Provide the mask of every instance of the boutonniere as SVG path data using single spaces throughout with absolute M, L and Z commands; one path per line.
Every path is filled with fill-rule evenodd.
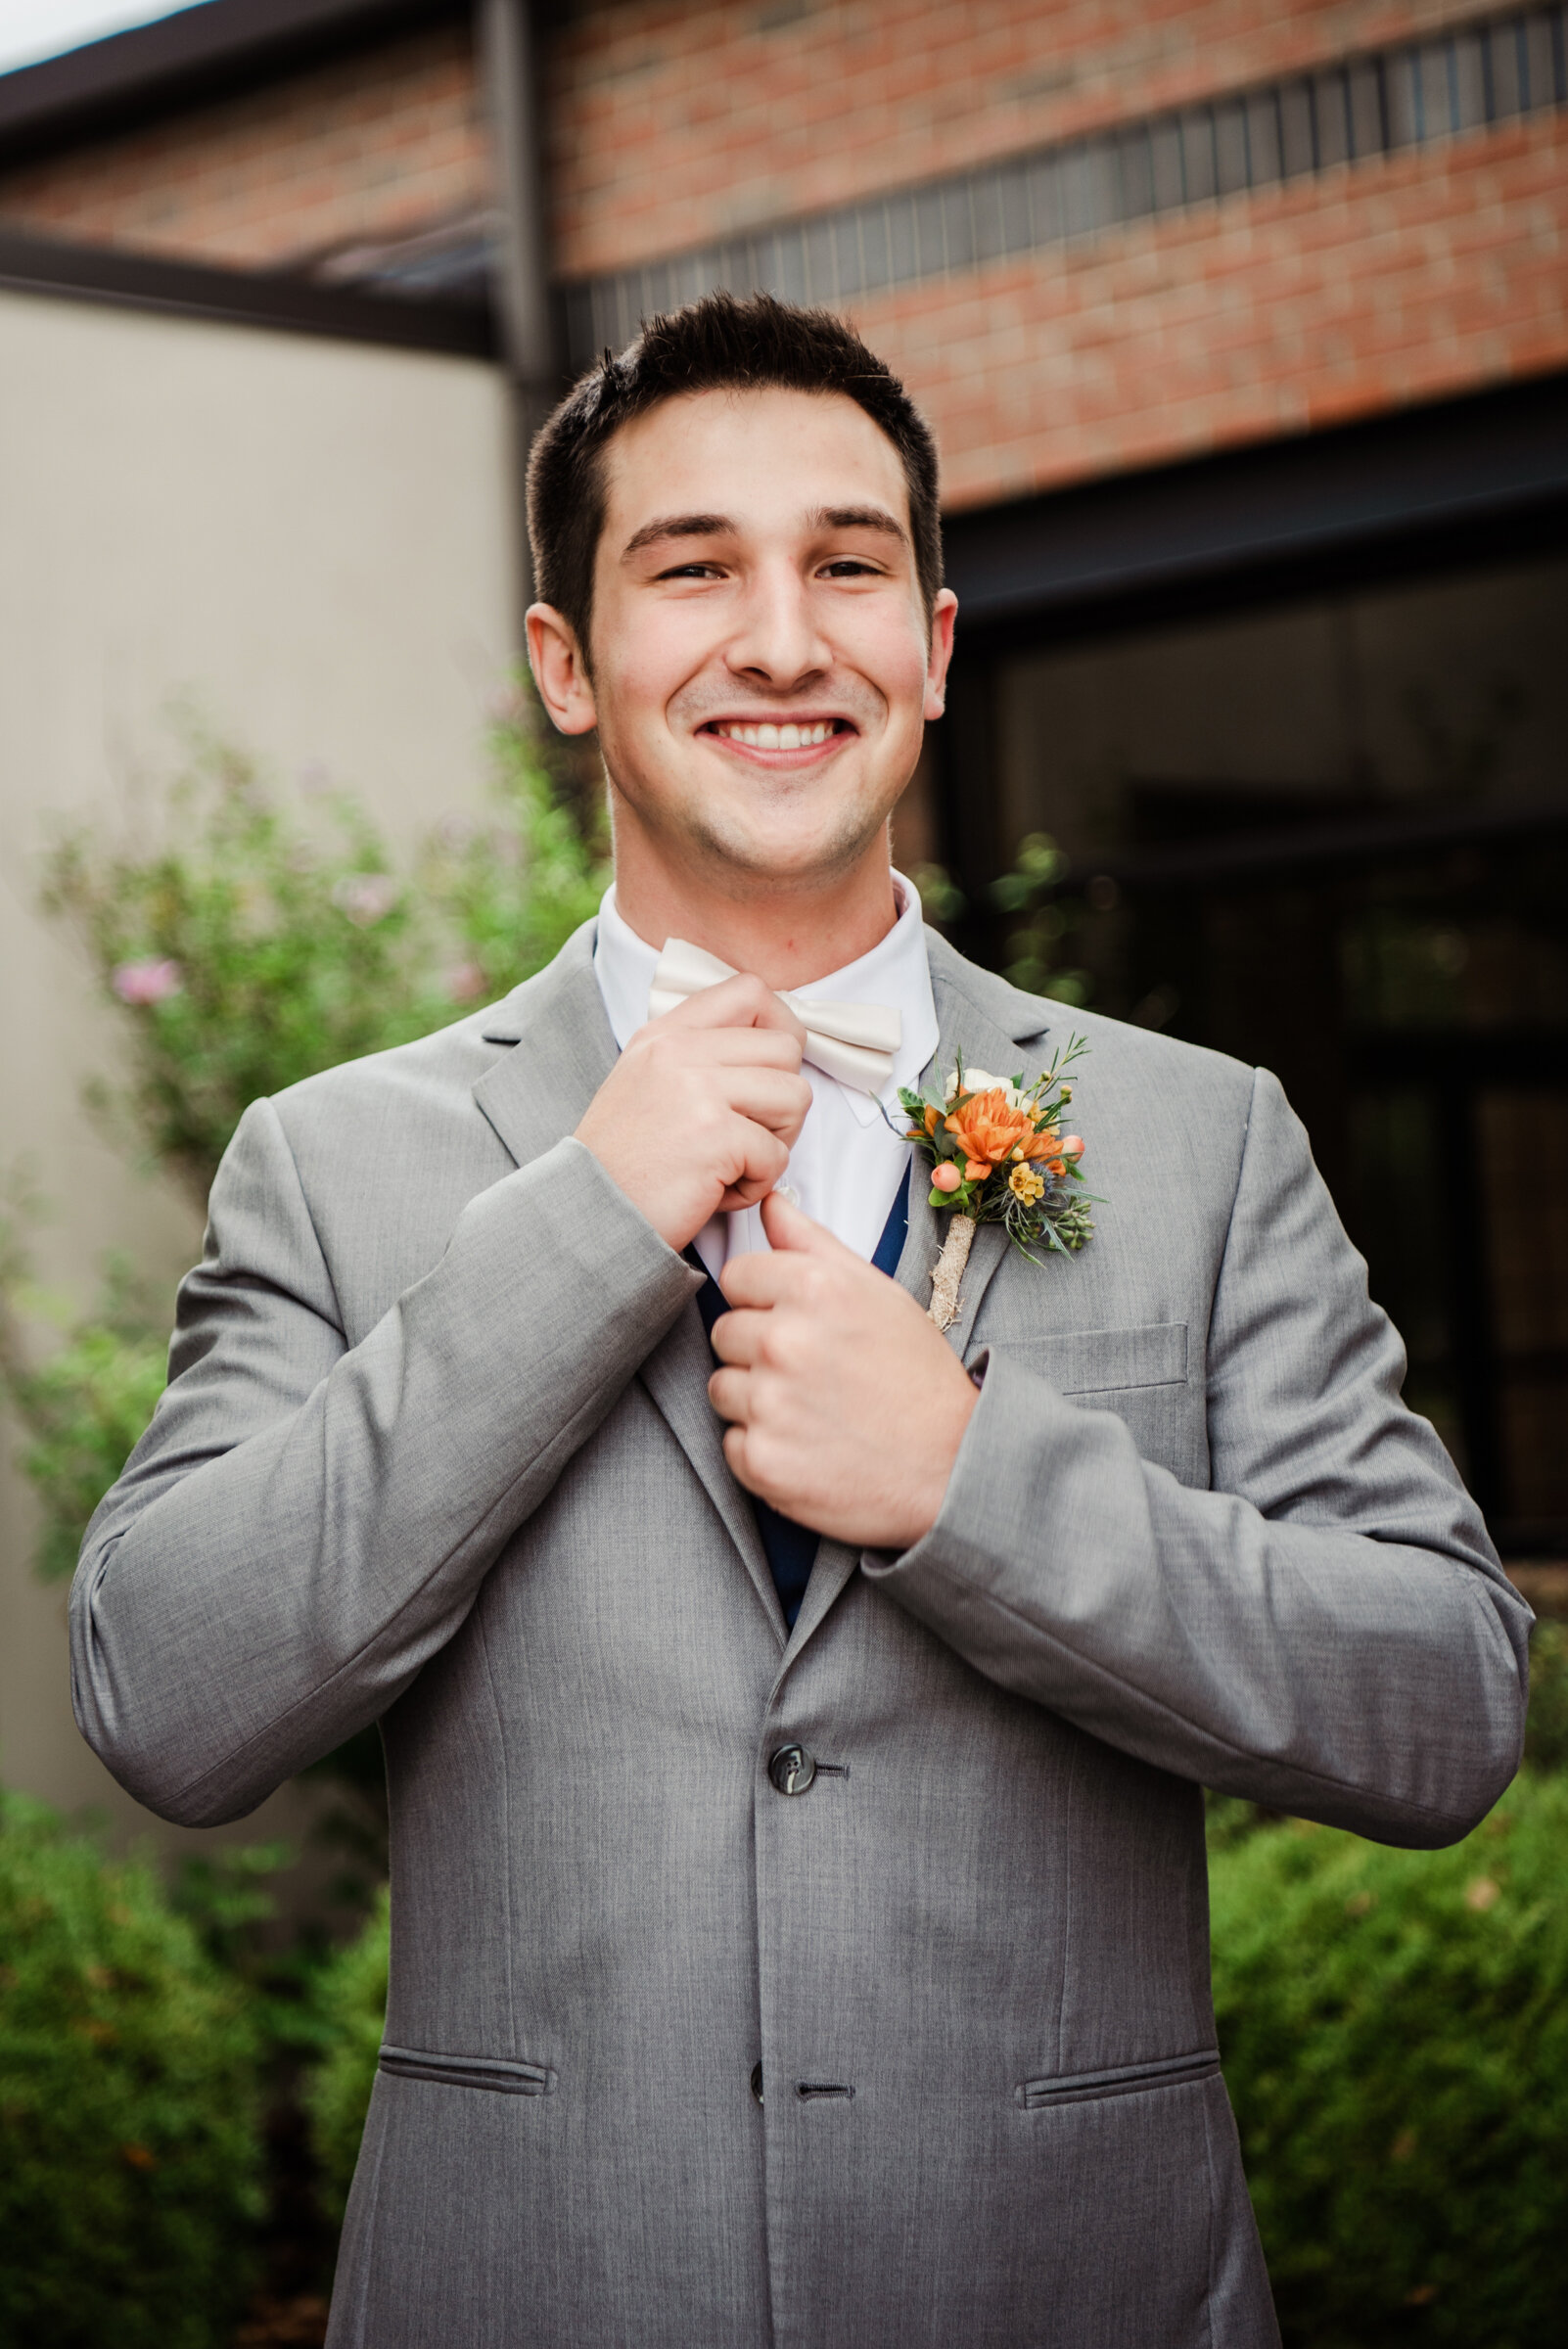
M 1042 1074 L 1026 1087 L 1021 1073 L 1010 1082 L 965 1066 L 960 1053 L 943 1102 L 930 1101 L 921 1092 L 900 1088 L 899 1100 L 912 1121 L 908 1135 L 931 1168 L 930 1206 L 951 1218 L 934 1277 L 930 1317 L 944 1330 L 957 1317 L 959 1286 L 978 1223 L 1001 1221 L 1014 1245 L 1035 1262 L 1034 1246 L 1071 1255 L 1092 1236 L 1091 1196 L 1082 1188 L 1083 1138 L 1060 1130 L 1075 1089 L 1064 1074 L 1089 1047 L 1076 1035 Z

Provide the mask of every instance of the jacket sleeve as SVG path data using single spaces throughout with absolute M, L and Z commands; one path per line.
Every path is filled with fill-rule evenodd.
M 700 1283 L 578 1143 L 569 1139 L 474 1198 L 459 1217 L 442 1259 L 350 1350 L 290 1146 L 275 1106 L 263 1100 L 246 1113 L 213 1185 L 204 1261 L 181 1287 L 168 1388 L 147 1432 L 88 1527 L 71 1593 L 72 1698 L 81 1731 L 122 1785 L 157 1813 L 192 1824 L 242 1817 L 288 1775 L 381 1715 L 461 1625 L 498 1549 L 540 1501 Z
M 866 1556 L 865 1573 L 995 1683 L 1034 1699 L 1125 1752 L 1217 1789 L 1396 1844 L 1433 1847 L 1463 1836 L 1499 1797 L 1517 1768 L 1523 1729 L 1530 1612 L 1504 1577 L 1482 1521 L 1431 1427 L 1403 1405 L 1404 1348 L 1377 1307 L 1276 1079 L 1260 1070 L 1213 1307 L 1207 1356 L 1211 1490 L 1192 1490 L 1139 1455 L 1127 1426 L 1110 1411 L 1070 1405 L 1039 1375 L 993 1355 L 937 1522 L 917 1546 L 896 1560 Z

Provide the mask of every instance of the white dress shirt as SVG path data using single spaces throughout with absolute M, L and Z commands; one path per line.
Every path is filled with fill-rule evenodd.
M 868 1263 L 873 1256 L 911 1156 L 898 1096 L 899 1086 L 914 1085 L 938 1047 L 938 1026 L 926 951 L 919 896 L 911 882 L 893 874 L 899 916 L 886 936 L 868 953 L 844 968 L 797 984 L 796 992 L 832 999 L 881 1003 L 896 1008 L 901 1016 L 901 1038 L 888 1086 L 877 1099 L 805 1064 L 813 1098 L 783 1177 L 802 1209 Z M 640 938 L 620 915 L 613 886 L 601 903 L 594 955 L 595 973 L 616 1043 L 622 1048 L 648 1020 L 650 991 L 661 949 Z M 713 1218 L 694 1242 L 704 1264 L 715 1279 L 730 1256 L 768 1247 L 758 1207 Z

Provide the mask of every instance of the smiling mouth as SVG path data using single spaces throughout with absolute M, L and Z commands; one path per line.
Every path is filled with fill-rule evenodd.
M 711 721 L 699 731 L 752 750 L 772 751 L 795 751 L 817 747 L 837 736 L 852 734 L 855 730 L 848 720 L 840 717 L 789 721 Z

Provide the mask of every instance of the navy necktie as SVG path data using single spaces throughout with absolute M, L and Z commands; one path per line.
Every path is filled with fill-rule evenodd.
M 793 1629 L 800 1610 L 819 1543 L 819 1535 L 752 1497 L 760 1536 L 777 1589 L 786 1624 Z M 908 1215 L 908 1174 L 906 1169 L 871 1262 L 875 1267 L 891 1276 L 896 1272 L 906 1235 Z M 720 1290 L 692 1249 L 687 1255 L 705 1271 L 705 1284 L 696 1299 L 711 1344 L 714 1323 L 728 1308 Z

